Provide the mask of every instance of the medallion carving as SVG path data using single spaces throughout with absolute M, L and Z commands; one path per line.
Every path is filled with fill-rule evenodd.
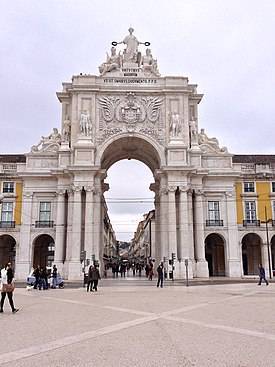
M 152 137 L 161 143 L 164 139 L 164 125 L 162 121 L 162 110 L 161 110 L 163 99 L 156 97 L 137 97 L 134 92 L 129 92 L 123 97 L 106 96 L 98 98 L 99 118 L 99 131 L 98 142 L 101 143 L 109 137 L 124 132 L 138 132 Z

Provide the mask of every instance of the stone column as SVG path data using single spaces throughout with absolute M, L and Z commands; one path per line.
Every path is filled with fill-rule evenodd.
M 160 253 L 162 261 L 164 256 L 165 257 L 166 257 L 168 261 L 169 253 L 167 226 L 167 222 L 168 216 L 167 218 L 168 197 L 167 193 L 168 193 L 167 189 L 163 188 L 162 188 L 159 193 L 160 199 L 160 245 Z
M 186 186 L 180 186 L 179 189 L 180 194 L 179 199 L 179 222 L 180 246 L 178 255 L 181 263 L 179 276 L 185 278 L 186 276 L 184 259 L 188 259 L 188 273 L 190 278 L 193 277 L 193 273 L 192 264 L 190 260 L 190 242 L 193 243 L 192 232 L 190 232 L 190 227 L 189 223 L 190 215 L 189 217 L 188 196 L 188 192 L 189 188 Z
M 18 249 L 18 253 L 16 255 L 16 275 L 17 279 L 23 279 L 25 280 L 30 271 L 32 264 L 33 245 L 31 241 L 30 233 L 31 235 L 32 215 L 32 209 L 33 193 L 29 192 L 23 192 L 22 201 L 23 199 L 22 208 L 22 223 L 20 229 L 20 240 Z
M 195 197 L 195 236 L 196 242 L 195 240 L 196 262 L 197 260 L 196 267 L 196 273 L 197 277 L 209 277 L 209 273 L 207 261 L 205 259 L 205 253 L 204 230 L 204 224 L 203 205 L 202 194 L 201 190 L 197 190 Z
M 85 245 L 86 257 L 87 259 L 91 259 L 92 254 L 95 254 L 94 243 L 95 239 L 94 238 L 94 226 L 95 222 L 94 213 L 94 191 L 95 191 L 93 186 L 87 186 L 85 187 L 86 193 L 86 201 L 85 222 Z
M 63 274 L 63 269 L 64 251 L 65 229 L 65 191 L 63 190 L 58 190 L 57 193 L 57 203 L 56 224 L 56 230 L 55 245 L 54 262 L 57 267 L 59 272 Z
M 227 252 L 227 275 L 231 277 L 242 277 L 241 261 L 240 256 L 241 256 L 239 244 L 238 233 L 237 219 L 236 206 L 236 200 L 235 196 L 232 191 L 225 194 L 226 200 L 227 226 L 228 228 L 228 243 L 224 245 L 226 246 L 225 251 L 225 255 Z
M 101 247 L 103 247 L 102 240 L 102 218 L 101 197 L 102 193 L 100 188 L 98 187 L 97 187 L 94 193 L 94 244 L 93 251 L 95 251 L 91 254 L 94 255 L 96 260 L 100 260 Z
M 171 254 L 174 253 L 176 254 L 176 259 L 178 258 L 177 249 L 177 235 L 176 214 L 176 209 L 175 192 L 177 188 L 177 187 L 173 186 L 169 186 L 168 189 L 168 229 L 169 249 L 169 258 L 171 258 Z
M 73 186 L 73 214 L 72 221 L 71 250 L 71 254 L 68 266 L 68 279 L 79 279 L 81 275 L 80 253 L 80 249 L 81 225 L 81 194 L 82 188 L 79 186 Z
M 188 204 L 188 223 L 189 243 L 189 254 L 190 262 L 189 266 L 190 274 L 189 272 L 190 275 L 192 271 L 192 276 L 194 276 L 196 271 L 196 266 L 194 248 L 194 239 L 193 222 L 194 218 L 193 217 L 193 197 L 192 190 L 188 190 L 187 194 Z

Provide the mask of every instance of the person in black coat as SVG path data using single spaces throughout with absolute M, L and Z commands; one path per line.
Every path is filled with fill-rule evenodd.
M 158 288 L 160 284 L 161 289 L 162 287 L 163 289 L 163 285 L 164 271 L 164 266 L 162 261 L 157 268 L 158 277 L 157 286 Z
M 13 297 L 14 286 L 13 282 L 14 274 L 11 265 L 11 263 L 8 263 L 1 271 L 1 294 L 0 309 L 0 313 L 3 313 L 3 310 L 4 302 L 7 294 L 9 300 L 10 306 L 12 310 L 13 314 L 20 310 L 14 306 Z
M 264 280 L 267 286 L 269 284 L 267 280 L 266 279 L 264 266 L 263 268 L 262 264 L 259 264 L 259 268 L 258 266 L 259 272 L 259 280 L 258 285 L 261 285 L 262 280 Z
M 87 292 L 88 292 L 90 288 L 91 293 L 93 290 L 97 291 L 98 281 L 100 279 L 101 279 L 99 271 L 97 266 L 93 265 L 92 264 L 89 268 L 88 275 Z

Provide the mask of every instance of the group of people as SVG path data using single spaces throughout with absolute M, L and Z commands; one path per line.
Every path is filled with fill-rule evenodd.
M 12 312 L 12 313 L 16 313 L 20 310 L 14 306 L 13 298 L 14 284 L 14 273 L 10 262 L 9 261 L 1 270 L 1 294 L 0 309 L 0 313 L 3 313 L 4 302 L 7 295 L 9 301 Z
M 93 291 L 97 292 L 98 282 L 101 279 L 99 270 L 97 265 L 95 264 L 91 264 L 88 271 L 87 286 L 87 292 L 93 292 Z
M 53 265 L 52 272 L 51 274 L 47 271 L 47 269 L 38 265 L 34 270 L 33 272 L 33 276 L 35 277 L 34 289 L 38 289 L 37 288 L 40 290 L 42 289 L 44 290 L 48 289 L 49 285 L 48 279 L 50 275 L 51 275 L 52 279 L 52 281 L 51 288 L 54 289 L 57 287 L 57 269 L 56 265 Z

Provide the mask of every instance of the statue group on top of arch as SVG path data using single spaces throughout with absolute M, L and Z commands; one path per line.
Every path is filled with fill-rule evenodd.
M 228 149 L 225 147 L 221 147 L 220 148 L 218 139 L 214 137 L 212 138 L 210 138 L 206 135 L 205 130 L 203 127 L 198 135 L 198 143 L 202 151 L 207 153 L 208 152 L 224 153 L 228 153 Z
M 131 66 L 137 67 L 144 71 L 145 74 L 152 74 L 155 76 L 160 76 L 158 69 L 157 60 L 152 57 L 151 49 L 147 48 L 146 50 L 146 54 L 142 56 L 141 52 L 138 50 L 138 46 L 142 44 L 149 47 L 150 43 L 148 42 L 140 42 L 133 34 L 134 30 L 131 26 L 129 29 L 129 34 L 120 42 L 112 42 L 111 55 L 107 54 L 107 60 L 99 66 L 99 71 L 102 76 L 109 72 L 119 70 L 123 67 Z M 126 47 L 121 55 L 121 51 L 117 54 L 115 46 L 125 43 Z

